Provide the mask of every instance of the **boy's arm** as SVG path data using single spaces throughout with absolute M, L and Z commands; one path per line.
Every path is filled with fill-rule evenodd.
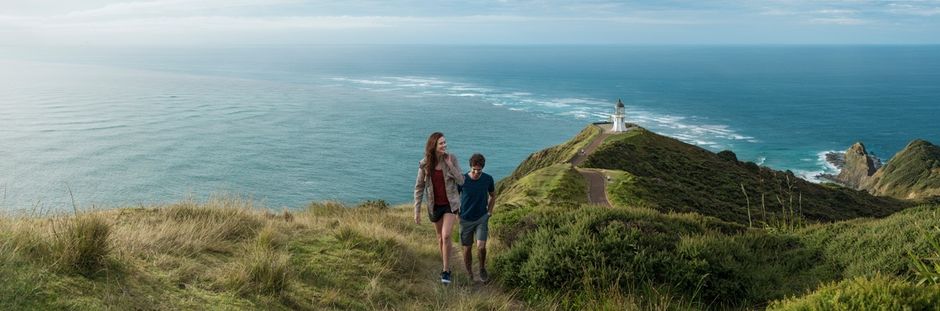
M 489 192 L 489 199 L 488 203 L 487 212 L 489 215 L 492 215 L 495 205 L 496 200 L 496 196 L 495 192 Z
M 489 197 L 487 209 L 487 214 L 492 215 L 495 205 L 496 199 L 495 186 L 493 181 L 490 177 L 489 182 L 488 189 Z

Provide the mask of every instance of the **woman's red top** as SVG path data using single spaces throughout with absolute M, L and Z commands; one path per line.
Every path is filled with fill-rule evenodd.
M 449 205 L 449 201 L 447 195 L 445 187 L 444 175 L 442 170 L 435 169 L 433 172 L 431 181 L 433 186 L 434 198 L 434 205 Z

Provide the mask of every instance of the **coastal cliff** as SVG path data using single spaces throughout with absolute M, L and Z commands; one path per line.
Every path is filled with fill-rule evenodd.
M 868 178 L 874 174 L 877 169 L 875 160 L 870 156 L 862 142 L 857 142 L 845 151 L 843 166 L 840 173 L 835 178 L 836 180 L 851 188 L 859 189 L 862 184 L 867 182 Z
M 940 196 L 940 147 L 927 141 L 918 139 L 913 141 L 909 144 L 869 178 L 860 185 L 861 189 L 867 190 L 873 194 L 881 196 L 888 196 L 902 199 L 919 200 Z
M 830 153 L 826 155 L 828 161 L 842 170 L 838 175 L 822 175 L 820 176 L 853 189 L 866 191 L 876 196 L 891 197 L 904 200 L 925 201 L 940 196 L 940 147 L 922 139 L 918 139 L 911 142 L 883 165 L 878 158 L 869 153 L 863 143 L 859 142 L 854 144 L 843 153 Z

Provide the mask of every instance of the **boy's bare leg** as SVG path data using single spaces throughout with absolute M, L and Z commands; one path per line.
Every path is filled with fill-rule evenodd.
M 463 249 L 464 261 L 467 272 L 470 279 L 473 280 L 474 276 L 472 270 L 472 245 L 468 246 L 464 246 Z
M 480 277 L 482 281 L 488 281 L 488 274 L 483 272 L 486 272 L 486 241 L 482 240 L 478 240 L 477 242 L 480 271 L 481 273 Z M 469 261 L 467 264 L 469 265 Z

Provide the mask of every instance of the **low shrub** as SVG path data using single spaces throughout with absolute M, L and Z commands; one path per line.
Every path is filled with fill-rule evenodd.
M 771 234 L 760 230 L 745 231 L 741 225 L 732 225 L 713 218 L 690 214 L 668 215 L 645 209 L 613 209 L 585 207 L 575 211 L 543 210 L 520 216 L 507 216 L 503 225 L 514 225 L 518 228 L 527 228 L 525 235 L 499 228 L 499 234 L 513 232 L 515 240 L 511 248 L 497 256 L 493 267 L 503 285 L 521 289 L 524 296 L 531 300 L 544 295 L 547 288 L 576 293 L 595 288 L 604 288 L 615 281 L 624 290 L 645 286 L 668 287 L 684 295 L 683 299 L 724 306 L 756 305 L 813 287 L 821 281 L 834 279 L 834 273 L 813 266 L 823 256 L 817 251 L 807 248 L 795 236 Z M 552 212 L 554 217 L 545 217 Z
M 367 208 L 383 210 L 389 208 L 389 204 L 384 200 L 380 199 L 376 200 L 367 200 L 363 202 L 358 205 L 358 208 Z

